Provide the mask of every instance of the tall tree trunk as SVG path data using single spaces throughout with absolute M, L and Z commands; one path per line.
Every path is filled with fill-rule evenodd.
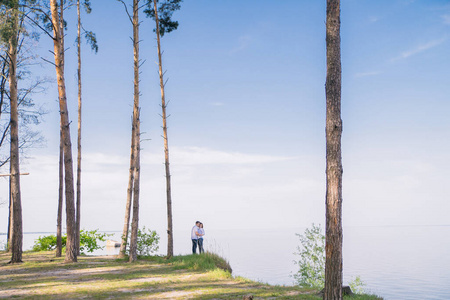
M 22 244 L 23 240 L 22 223 L 21 193 L 20 188 L 19 154 L 18 106 L 17 75 L 17 61 L 18 27 L 19 22 L 18 15 L 18 2 L 16 1 L 12 10 L 11 15 L 13 22 L 12 34 L 9 40 L 9 48 L 8 55 L 10 60 L 9 69 L 10 103 L 10 121 L 11 125 L 10 136 L 10 158 L 11 180 L 10 192 L 11 194 L 13 210 L 12 223 L 11 248 L 11 262 L 14 263 L 22 262 Z
M 124 223 L 123 229 L 122 238 L 119 254 L 119 258 L 124 258 L 126 254 L 126 249 L 128 241 L 128 236 L 130 224 L 131 206 L 133 192 L 133 188 L 135 168 L 135 133 L 136 129 L 134 115 L 133 113 L 132 127 L 131 150 L 130 160 L 129 179 L 127 191 L 127 198 Z
M 81 83 L 81 25 L 80 0 L 77 0 L 77 13 L 78 17 L 77 36 L 77 45 L 78 67 L 77 73 L 78 85 L 78 127 L 77 150 L 77 164 L 76 201 L 76 235 L 77 255 L 81 254 L 80 253 L 80 237 L 81 205 L 81 123 L 82 105 L 81 92 L 82 94 Z
M 140 172 L 140 143 L 139 139 L 140 139 L 139 135 L 136 135 L 136 147 L 135 172 L 133 188 L 133 216 L 131 228 L 130 247 L 130 252 L 129 261 L 133 262 L 137 260 L 137 240 L 139 224 L 139 206 Z M 140 121 L 139 116 L 136 123 L 136 131 L 139 132 L 140 130 Z
M 0 120 L 2 114 L 5 96 L 6 94 L 6 84 L 9 79 L 9 75 L 7 69 L 9 66 L 8 53 L 6 49 L 4 58 L 2 59 L 2 63 L 0 83 Z M 9 195 L 8 200 L 9 198 L 8 209 L 9 207 L 8 214 L 7 239 L 6 250 L 8 253 L 12 251 L 10 246 L 11 244 L 12 232 L 12 223 L 13 223 L 12 219 L 13 211 L 12 213 L 13 205 L 12 207 L 11 188 L 11 179 L 10 175 L 8 181 L 9 185 Z M 4 132 L 6 133 L 9 127 L 7 127 Z M 10 173 L 11 175 L 11 163 L 10 165 Z M 0 146 L 2 143 L 0 139 Z
M 162 109 L 163 129 L 165 160 L 166 185 L 167 207 L 167 216 L 168 226 L 167 231 L 168 237 L 167 254 L 168 259 L 173 256 L 173 234 L 172 211 L 171 184 L 170 166 L 169 159 L 169 150 L 167 130 L 167 124 L 166 107 L 164 87 L 164 81 L 162 67 L 161 47 L 160 38 L 159 22 L 157 8 L 157 2 L 158 1 L 154 0 L 154 6 L 156 27 L 157 41 L 157 47 L 159 63 L 159 72 L 162 104 L 161 105 Z
M 61 31 L 61 21 L 58 15 L 58 8 L 56 0 L 50 0 L 54 39 L 54 52 L 59 96 L 60 112 L 64 145 L 64 159 L 65 181 L 66 211 L 66 228 L 67 232 L 66 251 L 65 262 L 77 262 L 76 241 L 76 236 L 75 232 L 76 228 L 75 219 L 74 193 L 72 147 L 71 144 L 68 112 L 66 94 L 64 72 L 64 61 L 63 34 Z
M 340 0 L 327 0 L 326 38 L 327 56 L 326 99 L 326 157 L 327 163 L 326 172 L 327 178 L 326 201 L 326 257 L 325 278 L 324 299 L 342 299 L 342 267 L 343 263 L 342 246 L 343 237 L 342 228 L 342 174 L 343 172 L 341 154 L 341 139 L 342 131 L 341 108 L 341 65 L 340 42 Z
M 140 165 L 140 131 L 139 108 L 139 34 L 139 0 L 133 0 L 133 39 L 134 61 L 134 97 L 133 120 L 133 126 L 135 127 L 134 140 L 134 154 L 135 152 L 134 169 L 133 194 L 133 217 L 131 226 L 130 249 L 129 261 L 133 262 L 137 260 L 137 239 L 139 215 L 139 197 Z
M 11 251 L 12 238 L 12 234 L 13 214 L 13 206 L 11 194 L 11 177 L 9 177 L 9 208 L 8 227 L 7 246 L 7 250 L 9 254 Z M 11 173 L 11 164 L 10 166 L 10 175 Z
M 57 222 L 57 230 L 56 234 L 57 234 L 56 257 L 62 257 L 62 211 L 64 192 L 64 167 L 63 162 L 64 158 L 63 151 L 63 141 L 62 128 L 60 125 L 60 143 L 59 166 L 59 192 L 58 199 Z

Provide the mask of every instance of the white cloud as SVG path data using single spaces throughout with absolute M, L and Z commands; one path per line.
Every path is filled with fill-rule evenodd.
M 182 165 L 217 165 L 221 164 L 234 165 L 251 165 L 287 161 L 295 159 L 297 157 L 275 156 L 260 154 L 251 154 L 236 152 L 229 152 L 198 147 L 170 147 L 170 156 L 171 164 Z M 142 164 L 161 164 L 164 162 L 163 153 L 163 149 L 156 153 L 142 153 L 141 160 Z
M 109 155 L 102 153 L 87 153 L 83 158 L 84 162 L 88 164 L 92 164 L 111 165 L 121 165 L 127 162 L 126 158 L 122 157 L 118 155 Z
M 198 147 L 171 147 L 171 170 L 173 182 L 174 216 L 177 221 L 177 229 L 188 227 L 194 218 L 210 219 L 211 226 L 228 226 L 228 219 L 247 217 L 239 222 L 241 226 L 253 227 L 263 226 L 268 218 L 278 218 L 277 223 L 282 224 L 288 214 L 290 219 L 286 226 L 298 226 L 298 212 L 303 212 L 300 219 L 306 224 L 318 221 L 313 218 L 322 218 L 322 203 L 310 199 L 321 199 L 323 194 L 323 166 L 317 172 L 315 160 L 310 159 L 300 160 L 296 157 L 230 152 Z M 129 155 L 111 155 L 100 153 L 84 153 L 83 158 L 82 169 L 82 223 L 85 228 L 99 228 L 103 230 L 117 230 L 121 228 L 127 188 Z M 53 230 L 56 217 L 56 205 L 58 197 L 58 155 L 35 156 L 26 167 L 31 174 L 22 180 L 24 231 L 48 231 Z M 141 209 L 142 224 L 163 231 L 165 222 L 165 198 L 164 153 L 161 149 L 152 153 L 143 151 L 141 170 Z M 0 219 L 7 216 L 7 208 L 4 204 L 0 209 Z M 0 224 L 0 232 L 4 232 L 4 224 Z
M 294 157 L 275 156 L 260 154 L 250 154 L 235 152 L 228 152 L 197 147 L 177 147 L 172 149 L 171 155 L 172 161 L 177 164 L 188 165 L 211 164 L 257 164 L 270 163 L 291 160 L 296 158 Z
M 211 103 L 210 104 L 210 105 L 215 106 L 222 106 L 226 105 L 222 102 L 213 102 Z
M 443 43 L 448 39 L 446 38 L 440 38 L 442 39 L 437 39 L 424 44 L 419 45 L 416 47 L 405 52 L 401 53 L 401 55 L 397 57 L 392 59 L 392 61 L 396 61 L 401 59 L 405 59 L 417 54 L 418 54 L 436 47 Z
M 356 73 L 355 76 L 357 78 L 372 76 L 378 75 L 382 73 L 379 71 L 373 71 L 371 72 L 366 72 Z
M 252 154 L 237 152 L 230 152 L 198 147 L 170 147 L 170 156 L 171 164 L 175 165 L 241 165 L 244 167 L 250 165 L 257 165 L 269 163 L 283 162 L 297 159 L 297 157 L 267 155 L 263 154 Z M 88 153 L 84 154 L 82 164 L 84 172 L 91 172 L 96 173 L 101 172 L 126 169 L 129 164 L 129 156 L 112 155 L 96 152 L 98 153 Z M 39 156 L 31 158 L 29 162 L 24 169 L 24 171 L 31 169 L 47 172 L 52 172 L 58 169 L 58 157 L 49 155 Z M 141 152 L 141 164 L 150 165 L 160 165 L 164 163 L 164 153 L 162 148 L 157 152 Z

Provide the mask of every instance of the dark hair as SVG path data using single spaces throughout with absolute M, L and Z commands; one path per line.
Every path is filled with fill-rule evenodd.
M 194 222 L 197 224 L 198 223 L 202 223 L 199 221 Z

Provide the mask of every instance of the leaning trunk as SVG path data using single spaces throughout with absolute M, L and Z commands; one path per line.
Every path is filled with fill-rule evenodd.
M 64 171 L 63 158 L 64 160 L 63 151 L 63 144 L 62 127 L 60 127 L 60 143 L 59 166 L 59 192 L 58 199 L 57 222 L 57 233 L 56 231 L 57 236 L 56 257 L 61 257 L 62 255 L 62 208 L 63 204 L 64 182 Z
M 327 162 L 326 173 L 327 180 L 326 199 L 326 258 L 324 299 L 342 299 L 342 267 L 343 263 L 342 254 L 342 243 L 343 239 L 342 226 L 342 177 L 341 142 L 342 127 L 341 112 L 341 70 L 340 47 L 340 0 L 327 0 L 326 42 L 327 52 L 326 102 L 326 158 Z
M 139 108 L 139 20 L 138 16 L 139 8 L 139 0 L 133 0 L 133 39 L 134 61 L 134 97 L 133 120 L 133 126 L 135 127 L 134 138 L 134 170 L 133 193 L 133 216 L 131 228 L 130 249 L 130 262 L 137 261 L 137 239 L 139 215 L 139 192 L 140 170 L 140 131 Z
M 8 55 L 10 59 L 9 70 L 10 102 L 10 122 L 11 126 L 10 133 L 10 159 L 11 181 L 10 189 L 12 205 L 12 222 L 11 245 L 11 262 L 14 263 L 22 262 L 22 242 L 23 238 L 22 225 L 22 216 L 21 201 L 20 182 L 19 159 L 19 146 L 18 111 L 18 102 L 17 79 L 17 51 L 18 29 L 18 4 L 16 4 L 11 13 L 13 20 L 13 33 L 9 40 L 9 51 Z
M 78 125 L 77 148 L 77 166 L 76 199 L 76 237 L 77 255 L 81 254 L 80 253 L 80 237 L 81 205 L 81 108 L 82 110 L 81 92 L 81 45 L 80 47 L 81 32 L 80 0 L 78 0 L 77 3 L 78 27 L 77 30 L 77 45 L 78 67 L 77 73 L 78 85 Z
M 60 113 L 63 137 L 65 181 L 66 213 L 66 228 L 67 232 L 66 251 L 65 262 L 77 262 L 77 257 L 76 236 L 75 232 L 76 228 L 75 219 L 74 194 L 73 173 L 73 162 L 72 155 L 68 112 L 67 105 L 64 72 L 64 51 L 62 42 L 63 40 L 63 36 L 61 30 L 61 24 L 62 20 L 59 19 L 56 0 L 50 0 L 54 39 L 54 52 L 58 89 L 59 95 Z
M 159 22 L 157 8 L 157 2 L 158 1 L 154 0 L 154 7 L 156 27 L 157 41 L 157 47 L 159 63 L 159 72 L 162 104 L 161 105 L 162 109 L 163 129 L 165 160 L 166 186 L 167 208 L 167 213 L 168 229 L 167 227 L 168 240 L 167 257 L 169 258 L 173 256 L 173 235 L 172 212 L 171 183 L 170 167 L 169 158 L 169 151 L 167 129 L 167 124 L 166 107 L 164 87 L 164 81 L 162 69 L 162 65 L 161 48 L 160 37 Z

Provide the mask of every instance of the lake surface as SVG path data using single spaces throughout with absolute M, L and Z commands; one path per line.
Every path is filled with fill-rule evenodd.
M 344 283 L 348 283 L 356 276 L 360 276 L 364 283 L 366 292 L 374 293 L 389 300 L 404 299 L 436 299 L 445 300 L 450 299 L 450 226 L 407 226 L 403 227 L 344 227 Z M 273 284 L 291 285 L 295 282 L 291 276 L 298 269 L 293 261 L 299 258 L 293 254 L 300 243 L 295 233 L 303 233 L 305 228 L 274 230 L 241 230 L 237 231 L 211 230 L 206 229 L 205 249 L 218 253 L 228 259 L 235 275 Z M 187 254 L 191 251 L 190 228 L 182 232 L 175 232 L 175 254 Z M 30 249 L 35 238 L 45 233 L 24 234 L 24 249 Z M 106 248 L 93 254 L 100 255 L 116 255 L 118 248 Z M 162 236 L 160 254 L 164 253 L 166 246 L 165 236 Z M 113 232 L 111 239 L 120 240 L 120 232 Z M 0 243 L 7 238 L 3 234 L 0 238 Z

